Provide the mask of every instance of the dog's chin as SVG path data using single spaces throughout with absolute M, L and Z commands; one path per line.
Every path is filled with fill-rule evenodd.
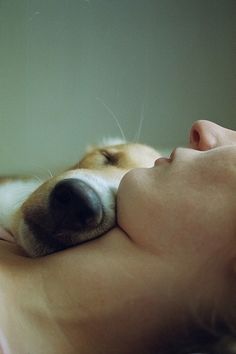
M 34 258 L 36 257 L 43 256 L 66 249 L 76 245 L 84 243 L 90 241 L 99 237 L 106 233 L 116 225 L 115 216 L 114 212 L 112 216 L 110 212 L 110 216 L 105 218 L 97 227 L 92 229 L 74 230 L 61 230 L 54 233 L 48 232 L 44 230 L 39 227 L 34 227 L 34 232 L 32 232 L 32 226 L 28 225 L 22 218 L 18 228 L 17 242 L 26 252 L 29 256 Z

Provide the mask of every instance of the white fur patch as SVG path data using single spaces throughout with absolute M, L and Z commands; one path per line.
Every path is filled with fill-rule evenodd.
M 22 181 L 16 180 L 18 181 L 12 181 L 6 182 L 0 185 L 0 223 L 4 228 L 9 229 L 11 228 L 11 218 L 14 213 L 21 205 L 24 201 L 41 183 L 36 180 Z

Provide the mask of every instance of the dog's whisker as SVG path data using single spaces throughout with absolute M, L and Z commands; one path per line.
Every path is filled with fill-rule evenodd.
M 53 174 L 50 169 L 47 169 L 47 171 L 49 175 L 49 177 L 53 177 Z
M 31 176 L 41 183 L 43 182 L 42 178 L 38 177 L 40 176 L 35 175 Z
M 138 129 L 134 137 L 134 142 L 138 142 L 140 140 L 142 128 L 144 119 L 144 105 L 143 103 L 140 115 L 139 126 L 138 124 Z
M 111 115 L 115 121 L 118 127 L 120 132 L 123 139 L 124 140 L 126 141 L 127 140 L 126 138 L 123 130 L 116 115 L 115 114 L 111 109 L 100 97 L 96 97 L 96 98 L 106 109 Z
M 35 169 L 41 170 L 45 175 L 46 173 L 46 177 L 50 177 L 49 178 L 53 177 L 53 174 L 50 169 L 43 167 L 39 165 L 34 165 Z M 39 176 L 35 175 L 32 177 L 37 177 L 37 179 L 41 180 L 41 178 Z

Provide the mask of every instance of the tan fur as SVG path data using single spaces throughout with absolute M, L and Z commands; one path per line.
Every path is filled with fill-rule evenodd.
M 115 226 L 115 195 L 121 179 L 126 172 L 131 169 L 137 167 L 149 167 L 153 166 L 154 162 L 160 155 L 157 151 L 146 145 L 121 143 L 121 144 L 93 147 L 88 150 L 84 157 L 77 163 L 58 176 L 53 177 L 46 181 L 41 185 L 23 201 L 21 207 L 16 211 L 12 217 L 12 223 L 10 230 L 19 244 L 23 246 L 27 253 L 32 256 L 36 256 L 54 252 L 91 239 L 99 236 L 111 228 Z M 76 230 L 63 227 L 60 229 L 51 215 L 50 202 L 50 197 L 53 191 L 60 181 L 66 180 L 80 180 L 91 188 L 100 199 L 103 207 L 103 212 L 102 221 L 95 227 Z

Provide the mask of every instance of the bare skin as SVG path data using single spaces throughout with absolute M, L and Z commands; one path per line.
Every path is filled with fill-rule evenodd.
M 185 286 L 185 278 L 179 284 L 179 292 L 175 291 L 175 302 L 166 296 L 168 290 L 172 294 L 173 269 L 157 261 L 155 257 L 141 250 L 119 229 L 114 229 L 104 237 L 82 246 L 49 256 L 36 259 L 26 258 L 15 245 L 2 241 L 0 247 L 1 270 L 0 274 L 2 287 L 0 324 L 1 332 L 1 343 L 3 353 L 20 353 L 32 352 L 36 354 L 44 352 L 56 354 L 61 353 L 115 353 L 153 353 L 159 345 L 158 333 L 167 332 L 170 320 L 179 324 L 184 323 L 183 306 L 179 306 Z
M 236 192 L 236 133 L 208 122 L 201 121 L 195 123 L 191 129 L 190 138 L 191 149 L 180 149 L 172 162 L 161 160 L 151 169 L 133 170 L 123 179 L 118 194 L 118 221 L 121 227 L 112 230 L 101 238 L 80 246 L 48 256 L 34 259 L 28 258 L 18 246 L 4 241 L 0 241 L 0 346 L 3 354 L 45 353 L 50 354 L 151 354 L 156 352 L 162 345 L 166 338 L 170 339 L 172 334 L 181 334 L 187 324 L 196 318 L 196 313 L 203 320 L 209 320 L 213 310 L 220 314 L 234 313 L 235 304 L 236 270 L 235 206 Z M 224 160 L 224 174 L 220 173 Z M 181 188 L 188 192 L 180 194 Z M 204 181 L 200 178 L 204 172 Z M 219 211 L 217 205 L 223 206 Z M 214 195 L 214 203 L 210 202 Z

